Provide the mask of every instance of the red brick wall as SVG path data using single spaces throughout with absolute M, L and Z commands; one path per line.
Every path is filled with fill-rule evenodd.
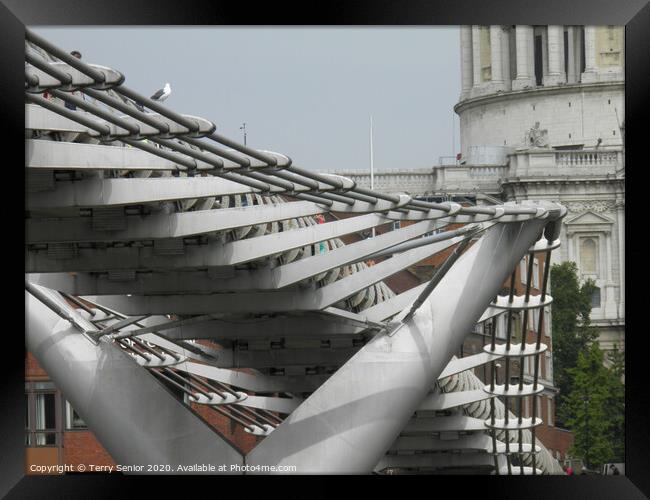
M 116 466 L 115 462 L 106 450 L 99 442 L 92 432 L 88 431 L 75 430 L 63 432 L 63 463 L 67 465 L 72 465 L 75 467 L 80 464 L 89 465 L 107 465 Z
M 427 258 L 417 263 L 416 262 L 416 266 L 432 266 L 437 267 L 443 263 L 447 258 L 455 249 L 456 245 L 444 250 Z M 449 224 L 445 227 L 445 231 L 448 231 L 458 229 L 464 226 L 464 224 Z M 406 227 L 416 223 L 416 221 L 401 221 L 401 227 Z
M 396 294 L 400 294 L 421 284 L 421 281 L 413 274 L 407 270 L 403 270 L 383 280 L 386 285 Z
M 225 438 L 228 441 L 244 454 L 246 454 L 253 449 L 262 438 L 249 433 L 244 430 L 243 426 L 217 411 L 210 408 L 205 405 L 192 403 L 191 407 Z M 216 343 L 206 339 L 201 339 L 196 342 L 217 351 L 224 348 Z M 233 370 L 251 374 L 255 373 L 254 370 L 243 368 Z
M 560 460 L 564 460 L 568 451 L 574 440 L 573 434 L 568 430 L 542 425 L 536 428 L 536 436 L 552 454 L 556 458 L 555 450 L 560 451 Z
M 30 381 L 37 380 L 49 380 L 49 376 L 45 371 L 40 365 L 34 356 L 30 353 L 26 351 L 25 366 L 25 378 Z
M 81 464 L 90 465 L 115 465 L 115 462 L 91 431 L 74 430 L 74 431 L 63 431 L 63 464 L 70 464 L 74 466 Z M 210 424 L 214 426 L 227 440 L 243 453 L 249 453 L 262 438 L 247 433 L 240 424 L 231 423 L 230 419 L 203 405 L 192 404 L 192 408 Z M 49 376 L 30 352 L 26 354 L 25 373 L 26 380 L 36 380 L 41 381 L 50 380 Z
M 222 435 L 227 440 L 238 449 L 241 453 L 246 454 L 250 452 L 260 441 L 262 437 L 251 434 L 245 431 L 243 426 L 233 421 L 224 415 L 204 405 L 192 403 L 192 408 Z

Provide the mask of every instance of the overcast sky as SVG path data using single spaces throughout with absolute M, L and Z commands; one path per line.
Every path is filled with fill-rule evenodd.
M 126 85 L 149 96 L 169 81 L 173 92 L 165 104 L 175 111 L 204 117 L 215 122 L 220 133 L 243 142 L 242 123 L 246 123 L 248 146 L 288 154 L 296 165 L 316 170 L 369 169 L 369 115 L 374 117 L 374 164 L 376 170 L 431 167 L 440 157 L 454 154 L 452 143 L 459 149 L 458 118 L 452 111 L 460 93 L 459 27 L 367 28 L 275 28 L 191 27 L 173 28 L 143 27 L 123 28 L 30 27 L 35 31 L 65 50 L 80 50 L 84 61 L 112 67 L 126 75 Z

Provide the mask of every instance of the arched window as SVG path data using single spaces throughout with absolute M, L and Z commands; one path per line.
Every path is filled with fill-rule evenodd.
M 598 270 L 597 261 L 598 263 L 598 251 L 596 242 L 594 238 L 583 238 L 581 241 L 580 257 L 581 263 L 581 269 L 584 274 L 597 274 Z

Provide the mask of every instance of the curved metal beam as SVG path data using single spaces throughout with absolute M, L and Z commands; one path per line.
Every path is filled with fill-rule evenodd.
M 543 226 L 542 220 L 524 223 L 496 226 L 488 230 L 483 238 L 461 257 L 432 292 L 424 306 L 392 337 L 382 334 L 377 335 L 315 392 L 270 435 L 247 456 L 247 463 L 297 465 L 300 473 L 324 472 L 366 473 L 371 471 L 394 441 L 429 390 L 432 380 L 436 379 L 513 268 L 536 239 Z M 457 313 L 462 305 L 462 314 Z
M 106 341 L 101 341 L 96 345 L 92 343 L 28 292 L 25 292 L 26 310 L 26 346 L 47 372 L 117 463 L 127 466 L 141 466 L 140 473 L 152 473 L 146 467 L 151 464 L 169 465 L 175 473 L 182 473 L 178 466 L 188 466 L 198 463 L 224 463 L 243 464 L 243 456 L 179 401 L 162 385 L 129 357 Z

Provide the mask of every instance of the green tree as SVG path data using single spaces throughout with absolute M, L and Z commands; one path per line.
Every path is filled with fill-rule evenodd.
M 624 388 L 620 378 L 615 371 L 604 366 L 604 355 L 596 341 L 579 353 L 576 367 L 566 370 L 571 380 L 571 392 L 565 396 L 562 411 L 567 427 L 574 433 L 575 439 L 571 451 L 572 455 L 582 457 L 589 467 L 598 468 L 604 463 L 623 460 L 623 451 Z
M 607 353 L 607 358 L 609 362 L 612 372 L 622 379 L 624 378 L 625 372 L 625 360 L 624 351 L 620 350 L 615 343 L 613 350 Z
M 625 364 L 624 353 L 615 345 L 614 350 L 607 353 L 607 357 L 610 363 L 610 369 L 611 375 L 609 379 L 609 398 L 607 403 L 609 411 L 610 422 L 608 434 L 613 448 L 613 455 L 612 462 L 624 462 L 624 446 L 625 432 L 624 428 L 625 404 L 625 388 L 624 384 Z
M 591 299 L 596 287 L 592 280 L 587 280 L 584 284 L 580 285 L 578 277 L 577 266 L 573 261 L 552 265 L 550 278 L 553 301 L 552 315 L 554 383 L 560 390 L 560 406 L 562 402 L 562 396 L 568 395 L 571 391 L 571 378 L 567 371 L 576 366 L 579 354 L 598 336 L 596 329 L 590 325 Z M 561 411 L 558 416 L 562 422 Z

